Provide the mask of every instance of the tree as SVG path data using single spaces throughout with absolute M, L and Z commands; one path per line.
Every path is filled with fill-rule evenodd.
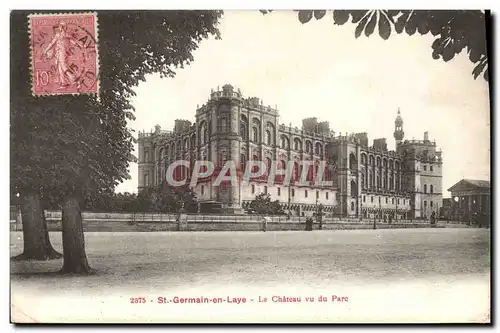
M 355 31 L 355 37 L 358 38 L 364 33 L 366 37 L 372 35 L 377 27 L 380 37 L 387 40 L 393 31 L 399 34 L 404 32 L 411 36 L 417 32 L 423 35 L 430 33 L 436 38 L 432 44 L 432 58 L 441 59 L 446 62 L 451 60 L 456 55 L 465 50 L 469 56 L 470 61 L 475 64 L 472 74 L 475 80 L 482 73 L 485 80 L 489 80 L 488 67 L 488 56 L 486 26 L 490 13 L 479 10 L 333 10 L 333 20 L 335 25 L 342 25 L 350 21 L 357 25 Z M 318 20 L 323 18 L 326 14 L 326 10 L 298 10 L 298 20 L 304 24 L 310 21 L 313 17 Z M 270 10 L 261 10 L 266 15 Z
M 217 25 L 222 13 L 217 11 L 102 11 L 98 12 L 99 31 L 100 89 L 99 98 L 92 95 L 32 97 L 31 90 L 29 36 L 27 15 L 33 12 L 12 11 L 11 18 L 11 186 L 31 203 L 40 200 L 40 193 L 57 193 L 63 210 L 63 247 L 64 261 L 62 272 L 85 274 L 91 272 L 86 259 L 81 214 L 81 207 L 87 197 L 108 191 L 128 177 L 128 165 L 134 158 L 131 153 L 134 139 L 126 122 L 134 119 L 130 98 L 135 95 L 133 88 L 149 74 L 158 73 L 163 77 L 174 77 L 176 67 L 182 67 L 193 60 L 192 52 L 198 47 L 200 41 L 211 36 L 220 37 Z M 23 206 L 33 218 L 24 220 L 23 230 L 35 229 L 39 234 L 43 228 L 40 214 L 36 213 L 36 204 Z
M 153 189 L 150 195 L 151 205 L 153 211 L 158 212 L 171 213 L 180 211 L 181 207 L 187 212 L 196 213 L 198 207 L 195 194 L 192 189 L 186 186 L 178 187 L 169 186 L 165 183 Z
M 272 215 L 285 214 L 278 200 L 272 201 L 269 194 L 262 193 L 256 196 L 254 200 L 249 205 L 250 210 L 254 211 L 258 214 L 267 215 Z

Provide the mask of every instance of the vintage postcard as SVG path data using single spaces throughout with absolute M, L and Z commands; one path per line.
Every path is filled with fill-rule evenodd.
M 491 323 L 491 282 L 490 87 L 490 11 L 481 10 L 357 10 L 55 11 L 11 11 L 10 210 L 10 296 L 11 323 Z

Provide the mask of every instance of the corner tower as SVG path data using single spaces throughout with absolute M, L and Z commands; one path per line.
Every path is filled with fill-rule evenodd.
M 395 126 L 394 137 L 396 141 L 396 151 L 399 151 L 399 147 L 404 137 L 403 124 L 403 120 L 400 114 L 400 110 L 398 107 L 398 111 L 397 116 L 395 122 Z

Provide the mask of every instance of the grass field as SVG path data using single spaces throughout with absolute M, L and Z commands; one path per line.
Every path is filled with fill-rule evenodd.
M 69 322 L 330 322 L 480 322 L 489 320 L 490 260 L 489 229 L 412 229 L 294 232 L 267 232 L 111 233 L 85 233 L 89 264 L 98 271 L 95 275 L 86 277 L 58 276 L 38 273 L 56 271 L 63 265 L 61 260 L 42 262 L 11 262 L 12 317 L 17 321 Z M 225 301 L 220 304 L 173 304 L 173 297 L 219 297 Z M 11 237 L 11 256 L 22 252 L 22 233 L 12 232 Z M 273 296 L 302 298 L 300 303 L 272 302 Z M 56 249 L 62 250 L 60 233 L 51 233 L 51 239 Z M 229 304 L 227 298 L 247 298 L 244 304 Z M 330 302 L 333 295 L 349 298 L 348 302 Z M 146 304 L 133 304 L 131 298 L 145 298 Z M 158 297 L 164 297 L 172 303 L 158 305 Z M 318 302 L 318 296 L 325 296 L 329 302 Z M 315 302 L 306 301 L 304 297 L 315 297 Z M 259 302 L 259 298 L 267 297 L 269 302 Z

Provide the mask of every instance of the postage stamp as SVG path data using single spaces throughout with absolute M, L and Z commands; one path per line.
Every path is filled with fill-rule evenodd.
M 98 44 L 97 13 L 82 13 L 72 14 L 35 14 L 29 16 L 30 35 L 32 70 L 31 74 L 32 86 L 32 93 L 35 96 L 69 94 L 98 94 L 99 90 Z

